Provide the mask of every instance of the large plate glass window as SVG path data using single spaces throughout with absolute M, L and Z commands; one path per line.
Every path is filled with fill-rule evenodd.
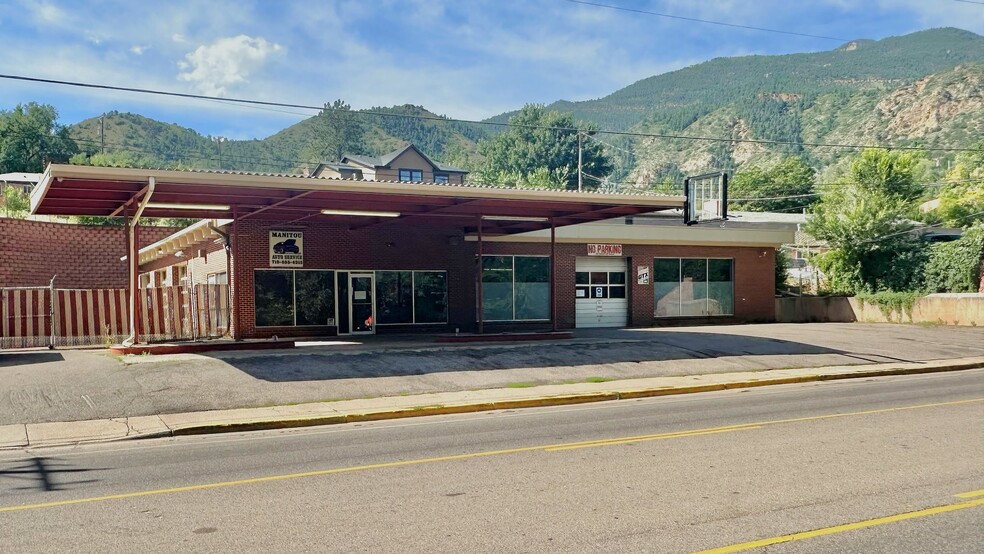
M 514 261 L 515 265 L 515 319 L 521 320 L 550 319 L 550 286 L 549 279 L 550 275 L 549 258 L 543 257 L 515 257 Z
M 334 271 L 295 271 L 295 288 L 296 326 L 318 326 L 335 325 L 335 310 Z
M 548 257 L 536 256 L 484 256 L 482 275 L 482 313 L 484 321 L 543 320 L 550 320 L 550 261 Z
M 706 315 L 707 303 L 707 259 L 681 259 L 681 281 L 680 286 L 681 316 L 697 316 Z
M 396 324 L 424 324 L 447 323 L 447 273 L 442 271 L 376 271 L 375 276 L 376 286 L 376 312 L 379 325 Z
M 733 294 L 733 259 L 695 258 L 656 258 L 654 262 L 653 270 L 655 301 L 655 317 L 662 317 L 733 315 L 734 306 Z
M 257 327 L 290 326 L 335 326 L 335 296 L 333 271 L 285 270 L 256 270 L 254 274 L 254 297 Z
M 275 271 L 255 271 L 254 276 L 254 294 L 256 318 L 257 327 L 280 326 L 294 326 L 293 278 L 294 271 Z
M 733 282 L 733 259 L 708 259 L 708 315 L 730 315 L 734 313 Z
M 482 281 L 482 314 L 484 320 L 513 320 L 513 256 L 484 256 L 483 260 Z
M 656 317 L 674 317 L 680 315 L 680 259 L 674 258 L 654 259 L 653 275 L 655 292 Z
M 412 272 L 408 271 L 378 271 L 376 275 L 376 294 L 377 304 L 376 311 L 379 324 L 408 324 L 413 323 L 413 295 Z
M 413 275 L 414 283 L 414 293 L 415 323 L 446 323 L 448 317 L 447 294 L 447 273 L 441 272 L 414 271 Z

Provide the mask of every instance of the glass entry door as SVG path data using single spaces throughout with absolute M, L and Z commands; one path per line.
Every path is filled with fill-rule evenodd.
M 352 334 L 367 334 L 374 333 L 375 322 L 373 293 L 374 287 L 374 274 L 352 274 L 350 276 L 349 292 L 350 296 L 350 328 Z

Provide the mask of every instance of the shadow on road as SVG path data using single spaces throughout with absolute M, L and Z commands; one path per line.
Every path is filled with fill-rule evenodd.
M 31 491 L 43 491 L 47 492 L 67 490 L 73 486 L 95 483 L 101 480 L 95 479 L 62 480 L 62 476 L 66 476 L 98 471 L 104 471 L 108 468 L 72 468 L 69 463 L 56 458 L 40 457 L 33 457 L 0 465 L 0 492 Z
M 638 363 L 654 361 L 711 359 L 735 356 L 747 356 L 841 354 L 846 352 L 803 343 L 767 338 L 729 334 L 675 332 L 671 333 L 640 333 L 613 330 L 598 334 L 584 334 L 569 342 L 495 344 L 489 343 L 458 344 L 446 346 L 420 342 L 402 347 L 394 347 L 392 342 L 374 349 L 371 338 L 357 349 L 312 348 L 272 354 L 259 352 L 254 356 L 225 356 L 217 352 L 212 356 L 258 379 L 275 382 L 404 376 L 448 372 Z
M 59 362 L 64 360 L 62 354 L 54 352 L 33 352 L 31 353 L 0 353 L 0 367 L 6 367 L 55 362 Z

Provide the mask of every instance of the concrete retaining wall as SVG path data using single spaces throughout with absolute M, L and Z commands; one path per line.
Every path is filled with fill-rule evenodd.
M 867 303 L 863 304 L 854 297 L 817 297 L 783 298 L 776 299 L 776 321 L 789 323 L 812 322 L 921 323 L 970 326 L 984 326 L 984 293 L 972 293 L 968 294 L 935 294 L 922 297 L 915 302 L 911 311 L 895 312 L 886 315 L 879 306 Z

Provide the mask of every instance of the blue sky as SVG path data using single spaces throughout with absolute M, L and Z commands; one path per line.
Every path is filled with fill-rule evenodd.
M 0 73 L 319 106 L 340 97 L 357 108 L 412 103 L 452 117 L 478 119 L 521 107 L 524 103 L 601 97 L 643 78 L 722 56 L 800 52 L 837 48 L 840 42 L 687 22 L 555 0 L 177 0 L 155 3 L 105 0 L 0 0 L 0 26 L 4 37 L 0 55 Z M 984 34 L 984 5 L 951 0 L 595 0 L 599 3 L 668 14 L 847 39 L 877 39 L 934 27 L 953 26 Z M 254 109 L 210 101 L 195 101 L 0 80 L 0 110 L 34 100 L 58 107 L 62 123 L 72 123 L 111 110 L 130 111 L 193 128 L 201 133 L 232 138 L 262 138 L 314 113 L 302 110 Z

